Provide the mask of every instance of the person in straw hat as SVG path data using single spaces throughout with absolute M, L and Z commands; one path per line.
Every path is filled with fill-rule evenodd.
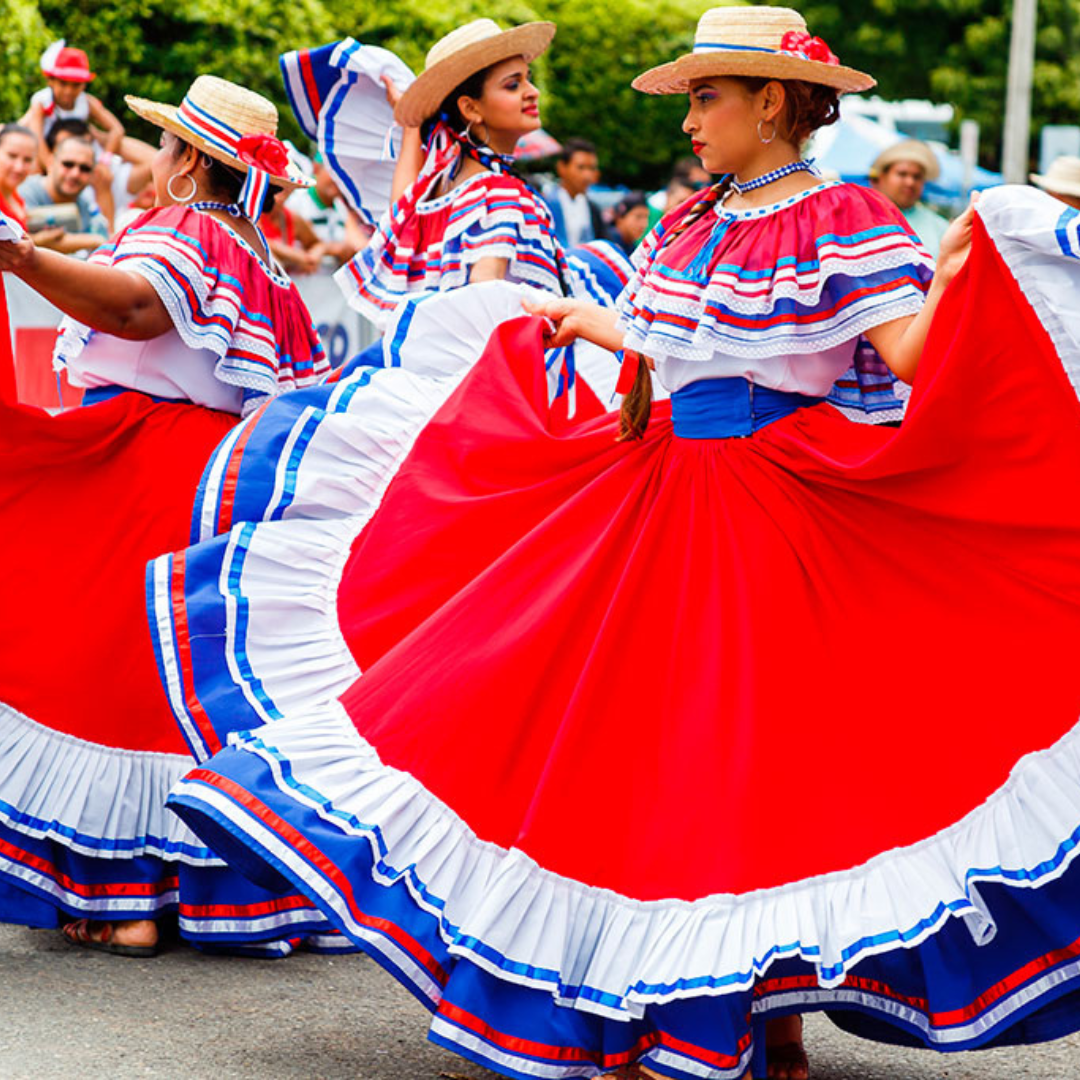
M 491 19 L 481 18 L 452 30 L 429 50 L 423 72 L 402 92 L 388 75 L 384 78 L 387 98 L 404 133 L 393 179 L 390 210 L 383 216 L 369 245 L 337 273 L 337 279 L 352 305 L 381 327 L 402 298 L 422 292 L 450 290 L 471 282 L 504 279 L 562 293 L 564 266 L 548 209 L 538 195 L 509 171 L 517 140 L 540 127 L 539 93 L 530 77 L 530 64 L 548 48 L 556 31 L 553 23 L 533 22 L 503 30 Z
M 913 230 L 934 257 L 938 255 L 941 240 L 949 223 L 921 201 L 925 184 L 936 179 L 940 174 L 940 167 L 936 156 L 926 143 L 915 139 L 904 139 L 882 151 L 871 165 L 869 176 L 872 186 L 897 206 Z
M 415 338 L 455 347 L 464 289 L 401 305 L 390 342 L 407 322 L 401 365 L 366 374 L 319 452 L 304 420 L 279 454 L 284 475 L 309 479 L 283 510 L 155 564 L 159 637 L 186 626 L 169 666 L 185 673 L 216 647 L 217 690 L 243 715 L 221 717 L 217 695 L 190 716 L 210 759 L 173 789 L 169 805 L 238 867 L 302 891 L 346 938 L 377 957 L 432 1010 L 431 1038 L 509 1077 L 806 1077 L 798 1013 L 842 1009 L 863 1033 L 950 1050 L 1049 1037 L 1076 1027 L 1080 795 L 1072 654 L 1080 627 L 1080 504 L 1061 497 L 1080 467 L 1075 338 L 1034 313 L 1067 314 L 1080 272 L 1080 238 L 1019 208 L 1012 234 L 1001 225 L 1012 198 L 1052 201 L 1023 188 L 988 194 L 950 228 L 936 270 L 897 209 L 872 189 L 821 181 L 799 154 L 803 137 L 835 115 L 838 92 L 869 87 L 788 9 L 732 6 L 705 14 L 692 53 L 636 80 L 646 91 L 688 94 L 685 128 L 706 168 L 727 179 L 666 216 L 641 247 L 617 317 L 566 298 L 535 305 L 555 326 L 522 315 L 501 323 L 448 397 L 424 403 L 411 427 L 400 420 Z M 579 334 L 625 351 L 625 417 L 596 402 L 569 422 L 557 416 L 543 385 L 544 346 Z M 915 389 L 900 429 L 853 424 L 823 400 L 865 336 Z M 296 661 L 287 684 L 261 679 L 286 652 Z M 648 364 L 673 395 L 649 410 Z M 491 281 L 479 293 L 517 292 Z
M 1032 183 L 1074 209 L 1080 209 L 1080 158 L 1072 156 L 1061 156 L 1054 160 L 1046 174 L 1029 174 Z
M 272 102 L 231 82 L 204 74 L 195 80 L 179 107 L 129 97 L 131 108 L 163 130 L 152 172 L 158 203 L 84 263 L 35 247 L 29 238 L 0 243 L 0 269 L 13 274 L 65 313 L 55 361 L 70 385 L 84 389 L 84 407 L 58 416 L 10 404 L 0 405 L 1 506 L 0 561 L 19 572 L 0 574 L 0 806 L 0 919 L 40 926 L 62 922 L 69 942 L 126 956 L 149 956 L 158 951 L 158 917 L 179 914 L 180 934 L 196 943 L 244 945 L 272 953 L 289 947 L 274 941 L 305 932 L 297 907 L 260 891 L 227 869 L 164 809 L 165 792 L 192 763 L 163 696 L 145 622 L 144 571 L 148 559 L 185 541 L 199 477 L 213 449 L 247 413 L 285 390 L 314 384 L 330 369 L 309 314 L 291 281 L 271 262 L 254 220 L 271 192 L 308 182 L 287 166 Z

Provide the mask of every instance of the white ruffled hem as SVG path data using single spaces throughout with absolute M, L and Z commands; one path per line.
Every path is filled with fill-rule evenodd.
M 869 955 L 917 946 L 955 916 L 964 920 L 976 943 L 992 941 L 997 929 L 978 891 L 982 882 L 1003 882 L 1019 888 L 1037 887 L 1062 875 L 1076 854 L 1080 813 L 1080 724 L 1049 749 L 1022 757 L 1003 787 L 958 823 L 917 844 L 888 851 L 857 867 L 743 895 L 718 894 L 695 900 L 639 901 L 551 873 L 520 851 L 486 842 L 408 774 L 382 765 L 374 748 L 359 736 L 344 710 L 336 703 L 230 740 L 235 746 L 266 761 L 278 787 L 292 800 L 316 810 L 328 827 L 371 844 L 375 880 L 384 886 L 404 880 L 416 904 L 437 919 L 450 951 L 511 982 L 549 989 L 560 1003 L 619 1018 L 640 1017 L 647 1006 L 688 997 L 745 991 L 777 960 L 798 957 L 816 966 L 821 987 L 837 987 L 857 962 Z M 259 841 L 300 876 L 357 940 L 366 935 L 341 894 L 288 846 L 260 828 Z M 250 823 L 245 813 L 204 785 L 182 782 L 175 788 L 231 817 L 242 832 Z
M 274 491 L 258 525 L 236 526 L 229 535 L 218 589 L 225 602 L 225 652 L 233 681 L 265 723 L 273 719 L 272 707 L 283 711 L 335 698 L 361 674 L 337 621 L 336 593 L 353 544 L 377 510 L 388 487 L 424 428 L 476 363 L 496 326 L 524 314 L 520 303 L 527 290 L 501 281 L 468 286 L 451 294 L 434 293 L 411 299 L 395 310 L 383 341 L 385 369 L 362 369 L 335 385 L 323 408 L 308 407 L 296 416 L 276 464 Z M 162 670 L 171 707 L 195 747 L 203 742 L 190 716 L 175 654 L 170 556 L 162 556 L 151 563 L 152 613 L 161 647 Z M 214 463 L 203 502 L 215 507 L 226 471 Z M 298 462 L 291 451 L 306 440 Z M 235 657 L 242 652 L 247 663 L 243 672 Z M 245 610 L 241 621 L 237 602 L 242 596 Z M 355 381 L 367 383 L 351 394 Z
M 10 706 L 0 703 L 0 823 L 25 835 L 55 841 L 83 855 L 109 859 L 127 859 L 150 856 L 201 866 L 223 865 L 174 814 L 166 812 L 165 801 L 171 787 L 193 766 L 189 756 L 116 749 L 63 734 L 37 723 Z

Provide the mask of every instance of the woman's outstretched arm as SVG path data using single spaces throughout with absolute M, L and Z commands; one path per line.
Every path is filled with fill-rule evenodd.
M 424 156 L 419 127 L 404 127 L 403 132 L 402 145 L 395 167 L 391 192 L 391 205 L 397 201 L 416 180 L 423 165 Z M 383 79 L 387 100 L 393 110 L 403 94 L 393 82 L 389 75 L 384 75 Z
M 933 280 L 921 311 L 916 315 L 890 321 L 868 330 L 865 335 L 894 375 L 906 383 L 912 382 L 940 299 L 946 288 L 965 263 L 970 250 L 974 212 L 974 201 L 950 226 L 943 238 Z
M 96 330 L 131 340 L 148 340 L 172 329 L 172 321 L 162 302 L 148 281 L 138 275 L 109 267 L 94 265 L 37 247 L 28 236 L 17 243 L 0 242 L 0 271 L 11 272 L 65 313 Z

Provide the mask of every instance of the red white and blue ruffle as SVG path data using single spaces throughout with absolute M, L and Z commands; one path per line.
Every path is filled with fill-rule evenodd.
M 441 173 L 424 174 L 385 214 L 369 244 L 334 275 L 352 305 L 381 328 L 394 307 L 411 293 L 455 290 L 468 282 L 471 267 L 483 258 L 507 259 L 506 280 L 561 294 L 560 255 L 549 212 L 541 198 L 519 179 L 502 171 L 480 173 L 442 196 L 430 197 L 441 179 Z
M 148 210 L 114 240 L 93 252 L 89 262 L 119 268 L 147 279 L 164 305 L 184 343 L 192 349 L 207 349 L 217 357 L 214 376 L 223 383 L 242 388 L 245 415 L 263 401 L 287 390 L 316 384 L 331 368 L 312 322 L 289 277 L 272 272 L 239 235 L 209 214 L 179 206 Z M 79 354 L 95 330 L 68 317 L 63 322 L 54 357 L 58 369 Z
M 321 154 L 345 199 L 367 225 L 374 227 L 389 207 L 395 161 L 395 144 L 400 139 L 381 79 L 389 77 L 402 92 L 415 80 L 412 72 L 396 55 L 384 49 L 348 38 L 316 48 L 293 51 L 281 56 L 280 63 L 289 102 L 304 133 L 318 145 Z
M 826 404 L 802 409 L 745 439 L 674 439 L 665 402 L 640 443 L 615 443 L 615 421 L 597 406 L 553 423 L 537 321 L 502 322 L 485 352 L 426 419 L 395 422 L 390 387 L 407 394 L 403 367 L 370 373 L 346 409 L 326 415 L 290 467 L 309 508 L 238 526 L 181 556 L 212 569 L 171 608 L 199 630 L 190 640 L 225 642 L 243 696 L 270 685 L 277 714 L 250 706 L 238 732 L 224 681 L 207 699 L 196 754 L 217 753 L 178 784 L 170 802 L 208 845 L 268 889 L 301 890 L 336 928 L 394 972 L 433 1011 L 432 1039 L 513 1077 L 594 1077 L 637 1059 L 665 1077 L 740 1078 L 754 1053 L 757 1021 L 787 1012 L 842 1010 L 850 1026 L 947 1051 L 1051 1038 L 1076 1028 L 1079 985 L 1080 693 L 1067 677 L 1080 620 L 1080 508 L 1059 496 L 1080 470 L 1079 346 L 1068 319 L 1080 278 L 1075 246 L 1061 247 L 1077 216 L 1038 192 L 1005 187 L 982 198 L 971 261 L 941 301 L 902 429 L 854 426 Z M 374 462 L 361 433 L 376 420 L 400 433 L 396 451 Z M 905 675 L 883 686 L 873 642 L 909 656 Z M 330 511 L 316 511 L 319 483 L 330 483 Z
M 670 245 L 663 240 L 696 206 L 691 199 L 661 221 L 632 255 L 636 272 L 620 305 L 626 346 L 642 354 L 690 360 L 711 360 L 716 353 L 745 358 L 816 353 L 853 340 L 873 326 L 919 312 L 933 273 L 933 261 L 899 213 L 878 194 L 855 185 L 827 182 L 773 206 L 735 212 L 716 205 L 698 218 Z
M 274 534 L 257 528 L 259 522 L 290 521 L 303 530 L 310 521 L 334 532 L 339 553 L 346 551 L 357 521 L 373 514 L 417 437 L 475 365 L 489 336 L 502 324 L 520 317 L 524 287 L 494 282 L 465 287 L 454 294 L 427 294 L 399 305 L 382 340 L 382 367 L 348 366 L 333 383 L 282 397 L 236 428 L 219 446 L 204 472 L 195 503 L 190 550 L 156 559 L 147 570 L 152 631 L 163 684 L 191 752 L 201 761 L 221 748 L 229 732 L 259 725 L 315 698 L 330 700 L 354 681 L 359 671 L 341 636 L 332 604 L 327 603 L 322 558 L 312 561 L 308 542 L 277 548 Z M 594 347 L 577 348 L 579 403 L 590 412 L 603 411 L 614 390 L 619 365 L 613 353 Z M 566 418 L 564 376 L 547 352 L 541 367 L 555 421 Z M 274 604 L 287 608 L 294 617 L 286 624 L 262 617 Z M 253 574 L 272 588 L 258 596 L 247 589 Z M 309 542 L 325 552 L 330 539 L 322 531 Z M 279 663 L 286 652 L 296 663 Z

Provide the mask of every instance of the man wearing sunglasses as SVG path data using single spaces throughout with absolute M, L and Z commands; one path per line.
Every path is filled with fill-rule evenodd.
M 108 237 L 108 225 L 99 210 L 90 185 L 94 164 L 93 146 L 78 138 L 68 137 L 57 142 L 47 174 L 30 176 L 18 189 L 27 207 L 31 233 L 39 245 L 66 254 L 92 251 Z

